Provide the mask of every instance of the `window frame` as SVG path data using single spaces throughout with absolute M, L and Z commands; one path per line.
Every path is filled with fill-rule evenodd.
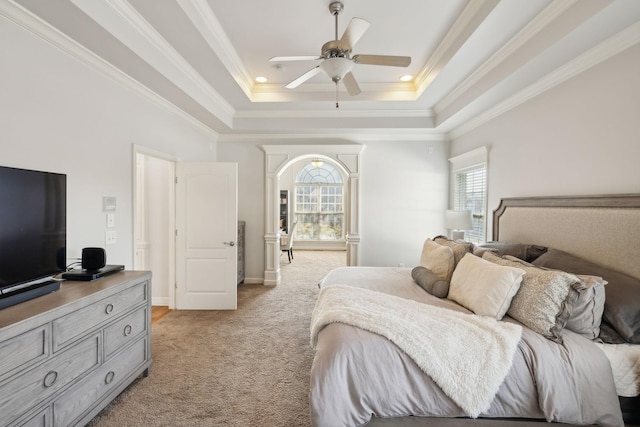
M 319 218 L 313 223 L 322 227 L 323 222 L 321 216 L 326 215 L 341 216 L 340 235 L 331 239 L 321 239 L 321 229 L 314 230 L 313 237 L 309 239 L 300 237 L 300 223 L 296 230 L 296 239 L 311 242 L 326 242 L 345 241 L 346 237 L 346 214 L 345 209 L 346 195 L 345 178 L 340 170 L 330 163 L 326 165 L 332 170 L 325 169 L 327 172 L 327 178 L 334 177 L 328 180 L 333 182 L 319 182 L 323 178 L 318 176 L 318 180 L 306 181 L 308 180 L 299 180 L 300 176 L 309 168 L 318 169 L 309 162 L 302 167 L 296 176 L 294 182 L 293 213 L 294 221 L 299 222 L 299 215 L 315 215 Z M 310 212 L 306 210 L 302 211 L 299 210 L 299 204 L 300 191 L 302 187 L 315 189 L 318 193 L 315 204 L 315 210 Z M 327 203 L 334 207 L 338 205 L 340 210 L 323 210 L 323 198 L 330 197 L 335 200 Z M 339 189 L 333 194 L 324 194 L 324 189 L 333 188 Z M 325 165 L 318 167 L 322 169 Z M 329 225 L 333 222 L 329 220 Z
M 465 239 L 474 243 L 479 244 L 486 242 L 487 230 L 487 222 L 488 214 L 487 210 L 488 188 L 488 151 L 486 147 L 482 147 L 449 159 L 452 165 L 451 172 L 453 210 L 471 210 L 472 217 L 472 222 L 474 226 L 473 230 L 465 232 Z M 481 177 L 475 178 L 473 184 L 482 186 L 482 189 L 474 189 L 470 198 L 467 190 L 461 188 L 461 179 L 481 171 Z M 482 193 L 479 205 L 477 194 L 479 190 Z M 471 209 L 469 205 L 469 200 L 473 201 Z

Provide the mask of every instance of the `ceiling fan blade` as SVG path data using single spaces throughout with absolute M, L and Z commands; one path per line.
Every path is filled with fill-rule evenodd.
M 350 96 L 354 96 L 360 94 L 361 92 L 360 88 L 352 73 L 353 72 L 348 72 L 344 77 L 342 80 L 345 87 Z
M 273 62 L 280 62 L 299 61 L 318 60 L 323 58 L 317 56 L 279 56 L 273 57 L 268 61 Z
M 317 66 L 312 69 L 308 71 L 304 74 L 285 86 L 286 88 L 291 89 L 295 88 L 306 81 L 310 79 L 320 72 L 321 71 L 320 66 Z
M 366 31 L 369 28 L 370 24 L 369 22 L 365 20 L 360 18 L 354 17 L 345 31 L 342 36 L 338 43 L 338 47 L 343 50 L 347 51 L 351 51 L 353 47 Z
M 409 66 L 411 62 L 411 57 L 405 56 L 397 56 L 375 55 L 354 55 L 352 58 L 354 62 L 359 64 L 376 65 L 390 66 L 405 67 Z

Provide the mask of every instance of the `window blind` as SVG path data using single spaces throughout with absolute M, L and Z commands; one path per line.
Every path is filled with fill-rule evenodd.
M 472 219 L 473 229 L 465 231 L 465 240 L 478 244 L 486 242 L 486 225 L 487 173 L 488 147 L 483 146 L 449 159 L 452 164 L 453 186 L 453 208 L 457 210 L 469 210 L 472 214 Z
M 465 231 L 465 240 L 479 244 L 485 242 L 486 206 L 486 166 L 484 164 L 473 167 L 471 167 L 455 172 L 454 203 L 454 209 L 459 210 L 471 210 L 473 229 Z

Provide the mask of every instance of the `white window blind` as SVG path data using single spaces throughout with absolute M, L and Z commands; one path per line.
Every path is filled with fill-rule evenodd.
M 453 179 L 453 201 L 455 210 L 471 210 L 473 229 L 465 231 L 465 240 L 478 244 L 486 242 L 486 224 L 487 216 L 486 212 L 487 190 L 487 150 L 485 146 L 451 159 Z

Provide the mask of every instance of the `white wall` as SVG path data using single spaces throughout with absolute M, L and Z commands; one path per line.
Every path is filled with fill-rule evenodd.
M 447 206 L 448 184 L 448 145 L 444 141 L 383 141 L 367 142 L 361 157 L 361 178 L 360 265 L 388 266 L 402 263 L 409 267 L 417 265 L 424 238 L 445 233 L 443 226 L 443 213 Z M 239 219 L 247 221 L 245 263 L 246 278 L 263 278 L 264 269 L 264 154 L 259 145 L 275 143 L 271 141 L 226 139 L 222 138 L 218 144 L 218 161 L 239 162 Z M 317 140 L 302 141 L 296 140 L 295 145 L 318 144 Z M 350 141 L 322 141 L 329 144 Z
M 447 142 L 416 142 L 379 141 L 368 143 L 362 154 L 361 195 L 361 244 L 362 248 L 361 265 L 386 266 L 396 266 L 403 263 L 406 267 L 413 267 L 418 264 L 423 243 L 426 238 L 446 233 L 443 216 L 448 202 L 448 165 L 449 148 Z
M 0 165 L 50 171 L 67 174 L 67 244 L 69 258 L 78 258 L 83 247 L 93 246 L 106 247 L 108 263 L 123 264 L 128 268 L 133 266 L 132 197 L 132 179 L 133 167 L 132 144 L 146 146 L 180 159 L 216 160 L 214 135 L 207 133 L 141 95 L 82 63 L 25 30 L 0 17 Z M 106 217 L 102 210 L 102 196 L 115 196 L 117 200 L 116 224 L 117 244 L 105 246 Z
M 452 142 L 451 155 L 457 155 L 482 145 L 489 145 L 488 184 L 488 208 L 490 212 L 498 206 L 501 197 L 565 195 L 579 195 L 640 192 L 640 45 L 636 45 L 596 66 L 536 97 Z M 491 235 L 491 224 L 489 224 L 489 239 Z

